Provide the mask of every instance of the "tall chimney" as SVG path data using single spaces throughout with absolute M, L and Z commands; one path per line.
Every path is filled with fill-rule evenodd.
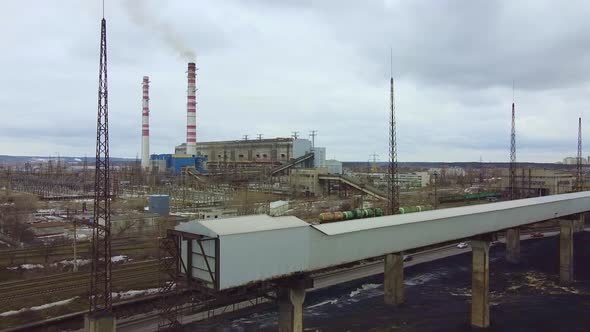
M 141 165 L 143 169 L 149 169 L 149 79 L 148 75 L 143 77 L 142 88 L 143 92 L 142 101 L 142 152 Z
M 186 154 L 191 155 L 196 155 L 196 67 L 195 63 L 191 62 L 188 65 L 188 73 L 187 77 L 188 81 L 187 98 L 187 139 Z

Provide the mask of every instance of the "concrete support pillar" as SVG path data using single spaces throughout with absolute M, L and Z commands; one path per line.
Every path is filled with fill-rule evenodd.
M 303 304 L 305 299 L 306 291 L 305 284 L 300 282 L 294 282 L 293 284 L 279 289 L 279 323 L 278 321 L 279 328 L 279 332 L 303 332 Z
M 471 241 L 472 251 L 472 293 L 471 316 L 471 325 L 475 327 L 486 328 L 490 326 L 489 311 L 489 252 L 490 242 L 478 240 L 476 241 Z
M 574 221 L 574 233 L 581 232 L 583 232 L 585 227 L 585 213 L 580 213 Z
M 564 284 L 568 284 L 573 282 L 573 241 L 574 225 L 574 221 L 570 220 L 560 220 L 560 283 Z
M 520 263 L 520 228 L 513 228 L 506 231 L 506 260 L 511 263 Z
M 99 312 L 85 315 L 85 323 L 84 332 L 116 332 L 116 320 L 113 313 L 107 312 Z
M 384 265 L 384 300 L 387 305 L 398 305 L 404 302 L 404 285 L 403 262 L 403 253 L 396 253 L 394 254 L 389 254 L 385 256 Z

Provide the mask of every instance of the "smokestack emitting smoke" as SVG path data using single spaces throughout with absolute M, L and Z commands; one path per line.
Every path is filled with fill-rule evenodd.
M 127 13 L 132 21 L 139 26 L 149 29 L 156 35 L 160 36 L 163 42 L 170 47 L 185 61 L 195 61 L 195 52 L 189 47 L 186 44 L 172 26 L 161 20 L 146 9 L 145 6 L 144 0 L 126 0 L 123 3 Z
M 188 64 L 187 79 L 188 83 L 187 94 L 187 140 L 186 153 L 189 155 L 196 155 L 196 66 L 194 62 L 189 62 Z
M 141 165 L 143 169 L 149 168 L 149 79 L 148 75 L 143 77 L 142 88 L 143 92 L 142 101 L 142 152 Z

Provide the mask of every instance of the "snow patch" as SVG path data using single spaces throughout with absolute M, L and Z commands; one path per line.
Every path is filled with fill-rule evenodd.
M 404 284 L 410 286 L 421 285 L 429 281 L 437 279 L 444 274 L 438 273 L 439 274 L 431 273 L 424 273 L 426 274 L 419 275 L 415 277 L 409 279 L 404 282 Z
M 18 270 L 20 269 L 25 270 L 40 269 L 44 268 L 44 266 L 40 264 L 23 264 L 18 266 L 12 267 L 7 267 L 8 270 Z
M 55 263 L 51 264 L 52 267 L 55 267 L 59 265 L 69 266 L 73 266 L 74 264 L 74 260 L 63 260 Z M 76 261 L 78 266 L 82 266 L 85 265 L 90 264 L 91 261 L 88 259 L 77 259 Z
M 349 297 L 353 297 L 358 296 L 361 292 L 369 290 L 378 288 L 382 284 L 364 284 L 359 288 L 353 291 L 349 294 Z
M 152 295 L 158 293 L 159 289 L 160 288 L 149 288 L 151 289 L 137 290 L 132 290 L 121 292 L 112 293 L 112 297 L 114 298 L 118 298 L 122 300 L 128 299 L 131 298 L 138 296 L 143 296 Z
M 129 260 L 128 256 L 123 255 L 120 255 L 116 256 L 112 256 L 111 258 L 111 262 L 114 263 L 122 262 L 127 261 Z
M 318 303 L 307 307 L 306 309 L 310 309 L 322 306 L 328 304 L 332 304 L 332 305 L 337 303 L 339 301 L 336 299 L 332 300 L 329 300 Z
M 4 317 L 21 313 L 27 311 L 35 311 L 42 310 L 57 306 L 65 305 L 69 303 L 78 298 L 78 297 L 68 299 L 64 300 L 45 304 L 28 308 L 24 308 L 17 310 L 9 311 L 1 313 L 0 312 L 0 317 Z

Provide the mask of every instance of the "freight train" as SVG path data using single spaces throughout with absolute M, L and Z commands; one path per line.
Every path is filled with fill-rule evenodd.
M 501 197 L 501 193 L 491 192 L 483 192 L 481 193 L 465 194 L 461 194 L 445 196 L 440 197 L 439 200 L 440 203 L 446 203 L 466 201 L 479 200 L 486 199 L 490 200 L 491 199 L 498 199 Z
M 325 223 L 348 220 L 366 218 L 383 216 L 383 210 L 380 208 L 367 208 L 365 209 L 356 209 L 348 211 L 327 212 L 319 214 L 319 219 L 321 223 Z M 432 206 L 426 205 L 422 206 L 415 206 L 399 207 L 399 214 L 402 214 L 432 210 Z

